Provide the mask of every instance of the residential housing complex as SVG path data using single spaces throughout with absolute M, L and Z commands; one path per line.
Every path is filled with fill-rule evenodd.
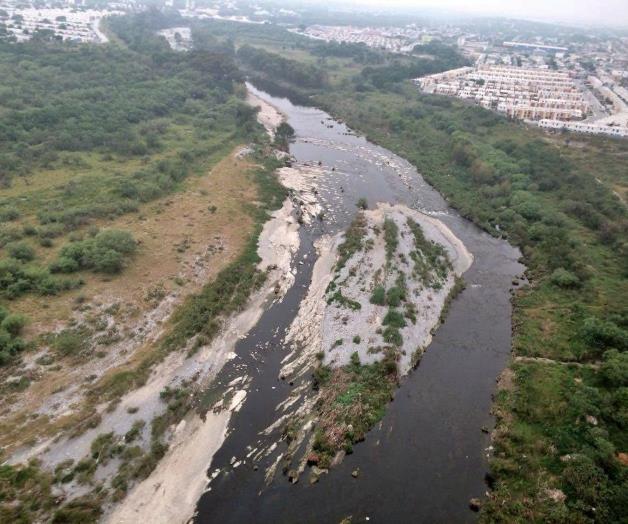
M 484 107 L 502 112 L 511 117 L 528 120 L 550 119 L 563 120 L 581 119 L 587 114 L 589 107 L 582 93 L 568 73 L 556 71 L 503 66 L 482 65 L 474 68 L 468 67 L 417 79 L 416 82 L 424 92 L 454 96 L 475 101 Z

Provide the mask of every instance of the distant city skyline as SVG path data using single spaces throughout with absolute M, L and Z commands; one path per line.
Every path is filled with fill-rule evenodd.
M 454 11 L 462 14 L 483 16 L 487 15 L 513 17 L 531 20 L 556 22 L 575 23 L 582 25 L 604 25 L 628 28 L 628 0 L 513 0 L 506 2 L 502 0 L 476 0 L 472 2 L 461 0 L 336 0 L 338 4 L 352 5 L 358 7 L 379 7 L 389 10 L 397 8 L 425 8 L 446 11 Z

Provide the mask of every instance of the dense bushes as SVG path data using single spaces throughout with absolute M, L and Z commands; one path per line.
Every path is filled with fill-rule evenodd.
M 299 87 L 310 88 L 320 88 L 325 82 L 326 76 L 323 70 L 311 65 L 284 58 L 277 54 L 266 51 L 266 50 L 246 45 L 238 49 L 237 55 L 238 59 L 254 69 L 263 73 L 272 79 L 285 81 L 293 84 Z
M 550 277 L 550 281 L 555 285 L 562 288 L 576 288 L 580 286 L 581 282 L 577 276 L 561 267 L 553 271 Z
M 13 357 L 23 350 L 26 346 L 25 341 L 20 336 L 22 329 L 26 323 L 26 319 L 23 315 L 9 314 L 7 310 L 0 307 L 0 366 L 6 364 L 11 361 Z
M 581 334 L 586 343 L 595 348 L 603 349 L 604 348 L 614 348 L 622 350 L 628 350 L 628 331 L 621 328 L 611 321 L 602 320 L 596 317 L 589 317 L 585 319 L 581 329 Z
M 226 108 L 225 102 L 233 93 L 233 84 L 243 79 L 231 56 L 220 53 L 174 53 L 155 31 L 170 24 L 171 18 L 155 11 L 131 16 L 109 18 L 108 25 L 130 46 L 80 46 L 67 43 L 53 43 L 29 42 L 17 45 L 0 42 L 0 76 L 11 89 L 0 92 L 0 107 L 3 117 L 0 123 L 0 182 L 7 184 L 13 175 L 19 175 L 36 168 L 54 167 L 61 159 L 59 152 L 93 151 L 97 150 L 125 156 L 141 156 L 161 150 L 161 133 L 149 125 L 140 129 L 140 125 L 185 111 L 189 105 L 201 102 L 229 127 L 233 125 L 233 115 L 220 115 Z M 11 218 L 0 214 L 0 220 L 5 221 Z
M 14 258 L 21 261 L 26 262 L 33 260 L 35 257 L 35 251 L 28 243 L 24 242 L 15 242 L 7 245 L 6 249 L 9 255 Z
M 14 258 L 0 259 L 0 294 L 9 299 L 13 299 L 29 292 L 33 292 L 43 295 L 54 295 L 62 291 L 74 288 L 82 284 L 80 281 L 73 281 L 56 278 L 50 274 L 50 270 L 34 265 L 26 264 Z
M 105 230 L 98 233 L 92 238 L 67 244 L 60 251 L 58 259 L 50 267 L 50 271 L 58 273 L 71 273 L 82 269 L 86 269 L 109 274 L 121 272 L 126 261 L 136 250 L 137 245 L 131 234 L 125 231 L 113 230 Z

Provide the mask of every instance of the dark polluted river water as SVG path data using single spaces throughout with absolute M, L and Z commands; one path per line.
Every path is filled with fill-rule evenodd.
M 232 417 L 228 437 L 213 459 L 209 474 L 220 470 L 197 505 L 195 523 L 336 523 L 351 515 L 353 522 L 411 523 L 424 522 L 473 522 L 474 515 L 467 506 L 470 498 L 484 496 L 489 438 L 480 428 L 493 426 L 490 410 L 497 377 L 508 362 L 511 342 L 511 309 L 509 292 L 513 278 L 523 272 L 518 251 L 502 240 L 491 237 L 460 216 L 420 176 L 410 164 L 388 151 L 350 133 L 345 125 L 335 121 L 321 110 L 293 105 L 288 99 L 275 98 L 250 86 L 252 92 L 281 110 L 297 134 L 290 151 L 297 163 L 321 164 L 328 174 L 322 176 L 319 191 L 325 214 L 325 221 L 300 228 L 301 246 L 296 256 L 296 282 L 283 299 L 268 308 L 255 328 L 235 346 L 236 356 L 219 374 L 218 381 L 224 384 L 245 373 L 250 379 L 246 401 Z M 357 200 L 364 196 L 372 206 L 377 202 L 402 203 L 439 218 L 462 240 L 475 259 L 464 277 L 468 288 L 454 301 L 444 324 L 438 330 L 417 368 L 404 378 L 383 419 L 341 464 L 311 486 L 305 476 L 294 486 L 280 472 L 269 486 L 265 485 L 264 471 L 287 446 L 274 434 L 264 436 L 261 432 L 277 419 L 276 406 L 286 398 L 292 386 L 278 378 L 282 360 L 289 351 L 281 342 L 306 293 L 315 259 L 314 240 L 323 233 L 335 233 L 347 226 L 355 214 Z M 272 453 L 254 462 L 254 450 L 270 446 Z M 359 467 L 360 475 L 354 479 L 350 473 Z

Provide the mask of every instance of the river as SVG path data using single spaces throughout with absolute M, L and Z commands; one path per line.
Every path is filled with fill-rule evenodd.
M 355 134 L 321 110 L 294 105 L 287 99 L 277 98 L 251 87 L 252 92 L 281 110 L 297 133 L 289 151 L 297 162 L 323 166 L 327 173 L 320 186 L 320 198 L 326 211 L 325 220 L 300 228 L 301 246 L 295 260 L 296 282 L 283 299 L 268 308 L 255 328 L 235 346 L 236 358 L 227 364 L 217 379 L 222 385 L 245 373 L 250 380 L 247 398 L 241 409 L 232 416 L 228 437 L 214 457 L 209 473 L 221 470 L 197 504 L 195 523 L 336 523 L 351 515 L 353 522 L 470 522 L 476 517 L 468 508 L 469 498 L 484 496 L 489 436 L 480 429 L 493 426 L 490 410 L 497 377 L 508 362 L 511 342 L 510 290 L 513 278 L 523 272 L 519 252 L 505 241 L 494 238 L 459 216 L 432 187 L 403 159 Z M 468 288 L 454 301 L 444 324 L 439 328 L 419 366 L 404 379 L 382 422 L 335 468 L 311 486 L 305 478 L 294 486 L 279 472 L 275 481 L 267 487 L 264 481 L 264 470 L 286 446 L 280 441 L 272 453 L 254 462 L 254 451 L 276 441 L 279 435 L 260 436 L 260 432 L 277 419 L 276 406 L 287 397 L 292 386 L 278 378 L 281 361 L 289 351 L 282 343 L 283 335 L 295 316 L 309 284 L 315 256 L 313 241 L 323 233 L 334 233 L 346 227 L 356 212 L 355 202 L 364 196 L 371 205 L 377 202 L 401 203 L 438 217 L 461 239 L 474 257 L 474 263 L 464 276 Z M 360 474 L 356 479 L 350 473 L 359 466 Z

